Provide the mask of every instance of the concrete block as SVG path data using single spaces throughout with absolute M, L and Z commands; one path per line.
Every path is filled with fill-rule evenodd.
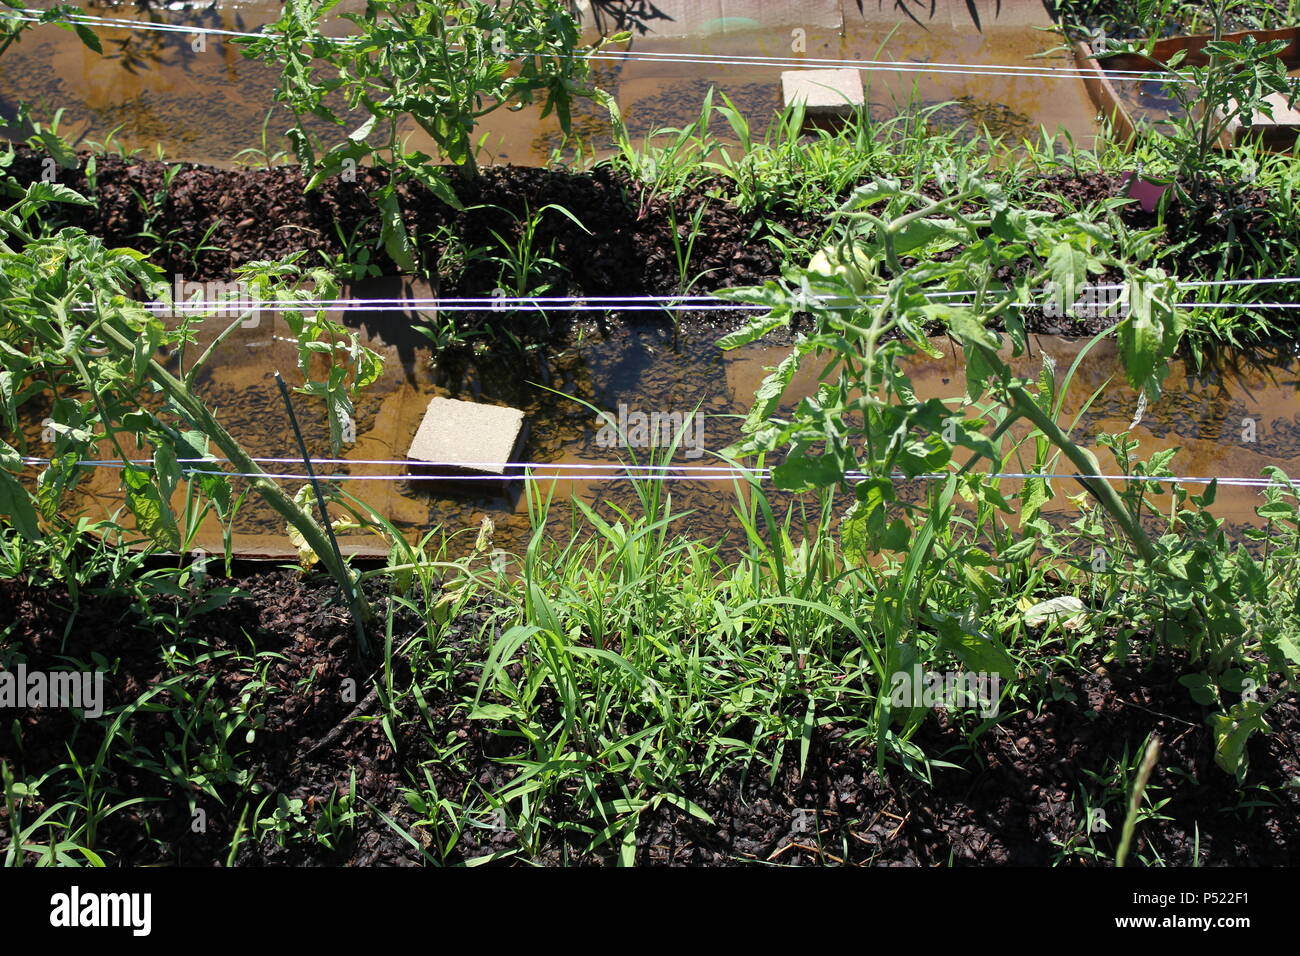
M 1294 108 L 1288 105 L 1287 96 L 1275 92 L 1264 97 L 1272 108 L 1273 117 L 1269 117 L 1258 111 L 1254 112 L 1247 124 L 1238 118 L 1229 123 L 1221 135 L 1221 145 L 1226 146 L 1239 141 L 1249 134 L 1261 134 L 1265 146 L 1277 149 L 1289 150 L 1300 135 L 1300 99 Z M 1223 115 L 1216 110 L 1216 120 Z
M 782 71 L 781 77 L 784 100 L 787 107 L 801 101 L 805 104 L 806 114 L 809 118 L 843 117 L 850 115 L 864 103 L 864 91 L 860 70 L 838 69 Z
M 492 405 L 435 397 L 430 402 L 407 454 L 414 464 L 427 463 L 446 464 L 460 472 L 499 475 L 504 475 L 507 463 L 511 461 L 521 441 L 524 415 L 520 410 Z

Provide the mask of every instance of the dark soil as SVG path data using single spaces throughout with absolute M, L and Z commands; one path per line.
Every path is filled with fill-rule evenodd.
M 1251 773 L 1243 789 L 1213 763 L 1213 744 L 1203 711 L 1177 683 L 1178 668 L 1169 660 L 1148 671 L 1131 666 L 1064 679 L 1038 713 L 1014 712 L 973 742 L 941 715 L 926 722 L 916 740 L 926 753 L 967 769 L 936 771 L 932 787 L 894 767 L 883 781 L 874 774 L 874 755 L 835 726 L 819 728 L 802 774 L 794 746 L 771 783 L 765 768 L 727 772 L 714 784 L 684 780 L 679 791 L 713 817 L 710 825 L 667 805 L 643 817 L 636 856 L 644 864 L 717 864 L 771 860 L 789 864 L 850 862 L 899 865 L 1088 863 L 1090 858 L 1058 847 L 1082 831 L 1083 793 L 1097 804 L 1115 760 L 1138 755 L 1148 734 L 1157 733 L 1165 744 L 1151 787 L 1164 819 L 1140 825 L 1137 853 L 1190 865 L 1198 837 L 1201 863 L 1291 865 L 1300 860 L 1300 717 L 1290 701 L 1269 714 L 1273 734 L 1251 739 Z M 12 580 L 0 582 L 0 606 L 11 609 L 13 624 L 0 643 L 0 665 L 50 669 L 97 658 L 106 669 L 109 707 L 134 700 L 169 676 L 163 649 L 201 643 L 214 651 L 269 652 L 262 725 L 249 745 L 238 727 L 229 745 L 262 793 L 299 798 L 314 810 L 336 790 L 347 792 L 354 771 L 358 795 L 409 829 L 417 821 L 398 789 L 430 772 L 442 795 L 502 788 L 512 773 L 500 759 L 521 754 L 516 738 L 494 734 L 491 721 L 469 721 L 462 701 L 473 694 L 482 653 L 478 636 L 491 610 L 480 608 L 455 622 L 447 639 L 457 665 L 452 687 L 423 687 L 433 727 L 463 745 L 454 763 L 431 751 L 419 713 L 405 714 L 392 746 L 366 697 L 375 668 L 356 659 L 351 629 L 327 581 L 279 572 L 235 580 L 242 593 L 223 608 L 194 618 L 179 638 L 147 623 L 122 597 L 86 596 L 70 630 L 67 591 Z M 95 846 L 111 864 L 223 865 L 237 824 L 238 783 L 208 774 L 220 799 L 167 778 L 162 757 L 178 754 L 179 725 L 199 712 L 171 686 L 126 721 L 98 783 L 119 799 L 149 799 L 106 818 Z M 332 850 L 311 842 L 244 841 L 234 862 L 245 865 L 416 865 L 420 854 L 371 811 L 346 841 Z M 67 744 L 84 764 L 93 760 L 108 721 L 82 722 L 58 710 L 27 710 L 0 736 L 0 757 L 28 780 L 68 761 Z M 187 669 L 192 691 L 210 677 L 213 697 L 229 712 L 249 687 L 248 669 L 222 657 Z M 588 853 L 581 835 L 566 844 L 548 835 L 535 862 L 608 862 L 612 852 Z M 512 833 L 467 832 L 453 861 L 516 848 Z M 1113 853 L 1124 811 L 1113 801 L 1103 805 L 1112 829 L 1093 840 Z M 397 616 L 395 647 L 417 628 L 413 616 Z M 552 821 L 580 823 L 572 808 L 549 806 Z M 207 814 L 206 832 L 194 833 L 191 800 Z M 409 684 L 410 670 L 399 656 L 394 684 Z M 347 677 L 356 680 L 356 698 L 339 693 Z M 0 809 L 0 843 L 8 844 L 5 817 Z
M 817 236 L 827 229 L 826 221 L 791 211 L 742 214 L 734 205 L 711 196 L 708 184 L 684 194 L 672 206 L 663 197 L 645 197 L 641 186 L 608 166 L 585 172 L 499 165 L 485 168 L 477 181 L 452 180 L 465 211 L 455 211 L 416 184 L 399 189 L 408 233 L 415 237 L 425 271 L 437 276 L 442 296 L 490 296 L 499 283 L 500 265 L 481 256 L 465 258 L 445 237 L 455 235 L 463 249 L 500 250 L 497 235 L 516 241 L 523 217 L 553 203 L 573 212 L 586 229 L 552 209 L 543 213 L 534 248 L 564 266 L 553 271 L 550 295 L 671 295 L 680 291 L 670 211 L 684 242 L 694 209 L 707 203 L 689 272 L 701 276 L 692 292 L 759 283 L 779 275 L 781 256 L 767 239 L 782 228 L 798 236 Z M 106 157 L 97 157 L 96 189 L 89 189 L 83 170 L 60 170 L 60 182 L 96 199 L 95 207 L 61 206 L 57 215 L 114 245 L 145 251 L 164 272 L 191 280 L 228 280 L 240 264 L 304 253 L 303 264 L 318 265 L 346 254 L 343 236 L 354 250 L 377 247 L 379 220 L 370 194 L 385 182 L 383 172 L 360 168 L 353 183 L 333 178 L 308 195 L 297 167 L 237 170 Z M 1213 275 L 1222 266 L 1230 272 L 1258 257 L 1280 230 L 1264 190 L 1238 186 L 1191 214 L 1174 204 L 1166 218 L 1166 243 L 1182 246 L 1177 253 L 1181 276 Z M 1085 176 L 1051 175 L 1018 183 L 1017 192 L 1034 207 L 1056 213 L 1124 194 L 1125 178 L 1117 173 Z M 1030 310 L 1023 316 L 1033 332 L 1091 334 L 1111 319 L 1050 319 Z M 10 170 L 20 184 L 40 179 L 44 155 L 21 148 Z M 1129 202 L 1119 214 L 1131 229 L 1157 226 L 1156 216 Z M 370 254 L 384 275 L 397 270 L 381 250 Z

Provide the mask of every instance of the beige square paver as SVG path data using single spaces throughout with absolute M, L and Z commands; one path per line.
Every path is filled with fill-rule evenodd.
M 864 90 L 860 70 L 840 69 L 783 71 L 781 75 L 784 100 L 787 107 L 801 101 L 805 104 L 806 115 L 810 117 L 844 117 L 850 115 L 864 103 Z
M 466 472 L 503 475 L 519 444 L 524 416 L 522 411 L 505 407 L 436 397 L 431 400 L 407 454 L 414 464 L 422 463 L 447 465 Z

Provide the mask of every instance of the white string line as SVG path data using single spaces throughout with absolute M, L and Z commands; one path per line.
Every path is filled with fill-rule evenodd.
M 358 308 L 375 311 L 395 306 L 436 308 L 447 311 L 482 311 L 468 306 L 488 303 L 504 310 L 506 305 L 540 305 L 558 308 L 572 303 L 572 310 L 603 308 L 604 303 L 621 304 L 660 303 L 653 308 L 675 307 L 683 310 L 760 309 L 768 307 L 759 304 L 733 303 L 712 295 L 566 296 L 502 297 L 439 297 L 272 300 L 254 299 L 236 292 L 236 299 L 193 299 L 172 303 L 157 301 L 140 304 L 145 308 L 155 311 L 182 310 L 207 310 L 210 306 L 219 311 L 236 312 L 264 305 L 283 310 L 306 308 L 346 311 Z M 1300 277 L 1273 277 L 1255 279 L 1177 280 L 1172 284 L 1177 288 L 1290 284 L 1300 283 Z M 1122 291 L 1128 287 L 1123 283 L 1084 283 L 1078 291 Z M 925 293 L 928 298 L 947 298 L 976 294 L 976 290 L 934 290 Z M 831 301 L 836 297 L 818 294 L 811 301 L 823 302 Z M 861 299 L 880 302 L 885 296 L 874 293 Z M 1268 303 L 1218 303 L 1222 305 L 1268 305 Z M 94 307 L 81 305 L 73 311 L 88 311 Z M 1032 304 L 1014 303 L 1027 307 Z
M 501 311 L 527 306 L 575 311 L 632 311 L 670 307 L 685 310 L 712 310 L 720 307 L 731 308 L 762 309 L 767 307 L 759 304 L 730 303 L 712 296 L 642 296 L 524 297 L 486 297 L 444 298 L 432 297 L 278 300 L 255 298 L 235 292 L 236 298 L 187 300 L 176 302 L 156 301 L 140 304 L 151 311 L 206 311 L 211 305 L 218 311 L 235 312 L 264 307 L 278 312 L 302 309 L 346 311 L 408 309 L 414 307 L 436 309 L 444 311 L 481 311 L 484 307 Z M 81 305 L 74 311 L 86 311 L 93 307 Z M 965 293 L 938 293 L 942 295 L 969 294 Z
M 16 10 L 4 9 L 0 11 L 0 18 L 33 23 L 68 23 L 117 29 L 179 33 L 187 35 L 211 35 L 260 39 L 274 35 L 262 32 L 255 33 L 170 23 L 101 17 L 85 14 L 75 14 L 50 21 L 43 21 L 39 15 L 46 11 L 31 9 Z M 322 37 L 321 39 L 343 40 L 347 38 Z M 349 38 L 346 42 L 355 42 Z
M 602 475 L 577 474 L 569 475 L 475 475 L 449 474 L 353 475 L 349 474 L 317 475 L 320 480 L 338 481 L 351 480 L 387 481 L 432 480 L 455 481 L 467 480 L 504 481 L 524 480 L 539 481 L 614 481 L 618 480 L 721 481 L 743 478 L 770 480 L 773 469 L 674 465 L 642 466 L 627 466 L 616 463 L 430 463 L 415 461 L 373 461 L 372 464 L 398 464 L 440 467 L 470 467 L 474 465 L 536 468 L 648 469 L 688 471 L 700 471 L 705 473 L 680 475 L 650 473 Z M 1227 476 L 1152 476 L 1056 473 L 1015 473 L 997 472 L 983 477 L 1003 479 L 1082 480 L 1128 481 L 1177 484 L 1208 484 L 1215 482 L 1222 485 L 1260 488 L 1275 487 L 1295 488 L 1297 483 L 1262 477 L 1254 478 Z M 196 475 L 308 481 L 310 476 L 292 473 L 249 473 L 192 469 L 181 469 L 183 476 Z M 900 472 L 890 474 L 892 480 L 944 480 L 953 477 L 953 473 L 925 473 L 911 478 Z M 126 468 L 128 463 L 104 461 L 82 460 L 71 464 L 81 467 Z M 314 464 L 339 463 L 360 464 L 364 462 L 344 459 L 311 459 Z M 851 469 L 845 473 L 845 479 L 865 479 L 873 476 L 868 473 Z M 128 464 L 153 470 L 152 460 L 136 459 Z M 282 458 L 278 459 L 252 459 L 261 462 L 298 463 L 303 459 Z M 51 459 L 23 458 L 24 465 L 49 464 Z M 178 462 L 217 463 L 221 459 L 179 459 Z
M 898 63 L 886 66 L 866 65 L 861 61 L 840 61 L 843 68 L 869 73 L 889 73 L 1001 77 L 1016 79 L 1081 79 L 1092 74 L 1080 71 L 1049 72 L 1047 67 L 1042 71 L 1020 70 L 1012 73 L 1008 68 L 991 69 L 955 68 L 933 67 L 921 64 L 910 66 Z M 753 66 L 772 67 L 807 66 L 808 62 L 795 59 L 774 59 L 770 62 L 756 63 L 738 63 L 712 57 L 700 56 L 673 60 L 672 63 L 708 66 Z M 617 61 L 640 58 L 622 54 L 591 53 L 586 55 L 586 59 L 606 61 Z M 1189 79 L 1169 77 L 1168 82 L 1191 83 Z
M 1174 283 L 1178 288 L 1201 287 L 1247 285 L 1258 284 L 1262 285 L 1271 284 L 1291 284 L 1300 283 L 1300 277 L 1274 277 L 1270 278 L 1236 279 L 1202 280 L 1179 280 Z M 1105 286 L 1094 286 L 1094 288 L 1123 288 L 1123 284 L 1113 284 Z
M 1175 307 L 1184 308 L 1208 308 L 1212 309 L 1247 308 L 1300 309 L 1300 303 L 1265 303 L 1261 302 L 1239 303 L 1224 302 L 1210 303 L 1196 303 L 1174 303 Z
M 588 55 L 594 58 L 600 57 L 693 62 L 706 55 L 710 62 L 746 65 L 814 66 L 819 68 L 840 67 L 850 68 L 868 66 L 890 69 L 911 65 L 946 68 L 956 71 L 967 71 L 973 66 L 1004 72 L 1013 76 L 1022 75 L 1026 67 L 1014 64 L 964 63 L 937 61 L 913 61 L 842 59 L 786 56 L 730 54 L 703 54 L 662 51 L 608 51 L 602 50 Z M 1091 76 L 1091 71 L 1070 67 L 1033 66 L 1028 68 L 1042 73 L 1073 77 Z M 1118 75 L 1131 75 L 1146 77 L 1162 75 L 1159 70 L 1123 70 L 1105 71 Z M 526 56 L 530 54 L 512 54 L 516 56 Z
M 579 53 L 580 58 L 605 61 L 641 60 L 695 65 L 839 68 L 856 69 L 863 72 L 925 73 L 964 75 L 1005 76 L 1016 78 L 1082 78 L 1092 75 L 1091 71 L 1074 68 L 1040 67 L 1031 70 L 1016 65 L 927 62 L 910 65 L 896 61 L 827 59 L 823 58 L 758 56 L 727 54 L 704 55 L 685 53 L 628 50 Z M 66 18 L 65 22 L 119 29 L 177 33 L 189 36 L 208 35 L 260 39 L 276 36 L 267 32 L 256 33 L 174 24 L 97 17 L 81 14 Z M 1165 75 L 1153 70 L 1107 70 L 1109 75 L 1158 78 L 1168 82 L 1191 83 L 1191 79 L 1176 75 Z M 325 40 L 348 44 L 362 42 L 362 37 L 318 35 L 307 40 Z M 38 16 L 23 16 L 15 11 L 0 14 L 11 19 L 27 22 L 41 22 Z M 501 56 L 516 59 L 532 57 L 535 53 L 503 52 Z M 42 11 L 24 10 L 25 15 Z
M 261 303 L 255 306 L 222 304 L 173 310 L 167 308 L 150 310 L 167 314 L 237 315 L 255 311 L 288 312 L 308 310 L 346 313 L 353 312 L 405 312 L 426 310 L 435 311 L 477 313 L 496 312 L 602 312 L 606 313 L 675 311 L 682 312 L 771 311 L 770 305 L 722 302 L 707 307 L 666 304 L 638 306 L 615 306 L 511 305 L 507 307 L 486 307 L 455 306 L 448 308 L 418 304 L 413 300 L 409 305 L 364 305 L 337 306 L 327 305 L 292 305 L 281 303 Z M 1300 302 L 1216 302 L 1206 303 L 1190 301 L 1170 303 L 1172 307 L 1186 309 L 1300 309 Z M 1045 308 L 1048 303 L 1014 302 L 1006 305 L 1020 309 Z M 818 303 L 831 310 L 852 310 L 860 306 L 849 304 Z M 1116 303 L 1084 303 L 1088 307 L 1106 310 L 1123 304 Z M 972 301 L 948 302 L 943 303 L 958 308 L 972 307 L 978 304 Z M 84 306 L 71 311 L 94 312 L 94 307 Z
M 411 465 L 439 467 L 496 468 L 503 467 L 534 468 L 657 470 L 704 471 L 708 472 L 727 471 L 742 473 L 765 473 L 771 470 L 767 468 L 744 469 L 726 465 L 642 464 L 626 464 L 618 462 L 484 462 L 462 461 L 429 461 L 418 459 L 394 459 L 384 460 L 311 457 L 312 464 L 387 465 Z M 211 456 L 204 458 L 177 458 L 177 464 L 230 464 L 230 459 Z M 249 459 L 259 464 L 288 464 L 301 463 L 303 459 L 299 457 L 253 457 Z M 123 467 L 122 461 L 79 460 L 76 465 Z M 48 464 L 56 460 L 25 455 L 21 460 L 29 464 Z M 153 465 L 153 458 L 127 459 L 127 465 Z
M 1192 309 L 1199 308 L 1262 308 L 1295 309 L 1300 308 L 1300 303 L 1254 302 L 1215 302 L 1211 303 L 1189 302 L 1177 302 L 1169 304 L 1176 308 Z M 1083 303 L 1084 307 L 1097 309 L 1102 316 L 1112 309 L 1121 306 L 1122 302 L 1117 301 L 1113 303 Z M 1032 303 L 1016 302 L 1006 304 L 1010 307 L 1023 309 L 1030 308 L 1043 308 L 1045 303 Z M 972 307 L 978 304 L 972 301 L 944 303 L 956 307 Z
M 765 305 L 732 303 L 709 305 L 677 305 L 673 304 L 643 305 L 595 305 L 513 304 L 506 306 L 477 306 L 463 305 L 444 307 L 435 304 L 420 303 L 413 301 L 405 305 L 376 305 L 355 304 L 342 306 L 261 302 L 255 305 L 222 304 L 171 308 L 167 307 L 149 308 L 153 312 L 176 315 L 195 313 L 222 315 L 236 315 L 251 311 L 293 312 L 299 311 L 368 312 L 404 312 L 422 310 L 471 313 L 486 312 L 552 311 L 559 312 L 650 312 L 669 311 L 692 312 L 729 311 L 759 311 L 771 308 Z M 79 312 L 95 311 L 93 307 L 85 306 L 71 310 Z

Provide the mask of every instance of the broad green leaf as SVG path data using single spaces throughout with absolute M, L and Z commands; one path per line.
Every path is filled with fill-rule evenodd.
M 87 25 L 80 23 L 75 23 L 73 26 L 78 36 L 87 47 L 96 53 L 102 55 L 103 49 L 100 41 L 97 35 Z
M 1189 690 L 1190 695 L 1195 702 L 1203 706 L 1216 706 L 1219 702 L 1219 697 L 1215 683 L 1204 673 L 1182 675 L 1177 681 Z
M 1118 328 L 1117 337 L 1128 383 L 1137 390 L 1150 392 L 1149 387 L 1159 359 L 1161 335 L 1152 320 L 1149 310 L 1135 310 Z
M 1022 561 L 1032 556 L 1038 545 L 1038 541 L 1031 537 L 1020 541 L 1001 551 L 998 558 L 1005 563 Z
M 1016 675 L 1015 664 L 1001 643 L 995 639 L 962 626 L 957 620 L 949 616 L 939 620 L 940 645 L 943 649 L 955 655 L 970 671 L 999 674 L 1006 679 L 1014 679 Z
M 1087 253 L 1069 240 L 1060 240 L 1053 245 L 1047 257 L 1047 265 L 1051 279 L 1061 291 L 1064 303 L 1074 303 L 1080 286 L 1087 281 L 1089 258 Z
M 459 211 L 464 209 L 463 204 L 453 189 L 445 173 L 439 169 L 428 166 L 422 166 L 417 173 L 417 178 L 434 196 L 454 209 Z
M 763 380 L 756 391 L 753 405 L 744 423 L 744 431 L 752 432 L 767 422 L 774 412 L 779 408 L 782 397 L 798 370 L 801 354 L 799 350 L 795 350 L 779 363 Z
M 946 323 L 951 334 L 965 346 L 982 346 L 996 351 L 1001 343 L 999 335 L 986 327 L 983 321 L 970 310 L 941 304 L 935 304 L 926 308 L 926 312 L 934 317 L 942 319 Z
M 1021 517 L 1022 523 L 1034 520 L 1040 512 L 1042 507 L 1051 499 L 1049 480 L 1041 477 L 1033 477 L 1024 479 L 1019 497 L 1021 502 Z
M 12 472 L 21 472 L 24 468 L 22 458 L 18 451 L 6 442 L 0 439 L 0 466 Z
M 71 147 L 62 137 L 51 131 L 42 131 L 31 138 L 32 142 L 49 153 L 63 169 L 77 169 L 80 164 L 75 152 Z
M 416 270 L 411 246 L 397 197 L 391 186 L 379 190 L 376 194 L 377 205 L 381 215 L 381 237 L 385 250 L 398 268 L 404 273 L 410 274 Z
M 481 704 L 469 713 L 468 720 L 483 720 L 496 721 L 512 719 L 515 715 L 515 711 L 511 708 L 500 704 Z
M 1215 761 L 1220 768 L 1242 782 L 1248 769 L 1249 758 L 1246 746 L 1251 735 L 1257 731 L 1269 732 L 1269 728 L 1263 717 L 1265 704 L 1258 701 L 1242 701 L 1230 709 L 1226 715 L 1214 714 L 1210 720 L 1215 739 Z
M 1035 604 L 1024 611 L 1023 620 L 1027 626 L 1034 626 L 1057 620 L 1068 619 L 1085 612 L 1086 608 L 1078 598 L 1073 596 L 1061 596 Z
M 1300 668 L 1300 642 L 1294 634 L 1283 633 L 1279 631 L 1270 631 L 1260 636 L 1265 645 L 1275 651 L 1277 656 L 1289 661 L 1291 665 Z
M 773 481 L 778 489 L 790 491 L 804 491 L 836 484 L 843 479 L 844 471 L 840 461 L 832 455 L 812 456 L 799 453 L 793 455 L 782 464 L 775 467 L 772 473 Z
M 842 212 L 866 208 L 882 200 L 900 194 L 901 188 L 899 181 L 884 178 L 877 178 L 871 183 L 857 187 L 841 207 Z
M 956 228 L 952 219 L 928 218 L 911 221 L 894 235 L 894 246 L 896 255 L 904 255 L 920 248 L 941 237 L 962 238 L 964 234 Z
M 972 344 L 965 348 L 966 363 L 965 374 L 967 383 L 966 392 L 969 399 L 974 402 L 981 398 L 987 389 L 987 384 L 990 379 L 996 379 L 997 373 L 995 366 L 986 359 L 984 351 L 978 345 Z
M 789 324 L 789 315 L 773 316 L 769 315 L 753 320 L 746 326 L 721 337 L 717 342 L 718 347 L 724 350 L 729 350 L 752 343 L 778 328 Z
M 180 537 L 169 503 L 163 500 L 158 489 L 150 480 L 147 472 L 137 467 L 129 467 L 122 470 L 123 479 L 126 486 L 126 503 L 135 517 L 137 529 L 147 536 L 159 547 L 168 551 L 180 551 Z
M 155 473 L 158 479 L 161 495 L 164 500 L 169 500 L 180 482 L 180 469 L 174 449 L 168 443 L 160 443 L 155 447 L 154 462 Z
M 39 181 L 28 184 L 21 201 L 26 204 L 39 204 L 45 202 L 59 202 L 87 206 L 95 205 L 93 201 L 88 199 L 69 187 L 62 184 Z
M 33 541 L 40 540 L 42 536 L 39 527 L 36 513 L 27 490 L 18 481 L 5 471 L 0 471 L 0 517 L 6 518 L 22 536 Z

